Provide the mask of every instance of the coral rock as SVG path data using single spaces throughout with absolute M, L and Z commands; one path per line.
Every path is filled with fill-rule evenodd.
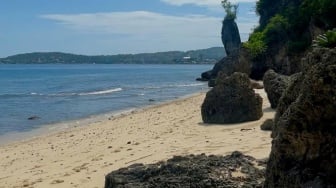
M 202 106 L 201 113 L 202 111 L 202 118 L 205 123 L 233 123 L 249 121 L 257 120 L 261 118 L 263 114 L 262 111 L 262 98 L 257 94 L 254 91 L 251 87 L 250 81 L 247 75 L 242 73 L 235 73 L 228 77 L 224 74 L 220 74 L 216 81 L 216 86 L 211 90 L 207 94 Z
M 265 89 L 266 92 L 272 108 L 276 108 L 279 102 L 279 100 L 285 90 L 288 85 L 289 81 L 289 76 L 286 76 L 278 74 L 272 70 L 270 70 L 266 72 L 264 76 L 263 81 Z
M 336 49 L 316 49 L 302 60 L 305 67 L 303 72 L 294 76 L 288 88 L 280 100 L 274 124 L 272 148 L 267 168 L 265 187 L 335 187 L 336 183 L 336 107 Z

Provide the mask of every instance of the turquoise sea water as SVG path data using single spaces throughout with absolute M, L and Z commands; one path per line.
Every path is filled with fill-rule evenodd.
M 92 65 L 86 65 L 0 65 L 0 136 L 10 132 L 19 132 L 30 131 L 45 125 L 60 122 L 84 118 L 89 116 L 111 112 L 144 107 L 144 106 L 174 99 L 207 89 L 206 83 L 194 81 L 203 72 L 212 68 L 212 65 Z M 32 120 L 27 120 L 33 116 L 38 116 L 40 119 Z

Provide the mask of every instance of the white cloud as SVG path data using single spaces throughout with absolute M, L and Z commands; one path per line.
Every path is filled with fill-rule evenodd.
M 161 1 L 171 5 L 180 6 L 188 4 L 191 4 L 199 6 L 217 6 L 221 4 L 221 0 L 161 0 Z M 231 0 L 232 3 L 242 3 L 251 2 L 253 3 L 257 1 L 258 0 Z
M 118 53 L 129 52 L 133 53 L 162 51 L 173 50 L 186 50 L 216 46 L 221 46 L 220 31 L 222 18 L 202 15 L 195 15 L 175 16 L 158 13 L 143 11 L 135 11 L 133 12 L 117 12 L 103 13 L 81 14 L 57 14 L 41 15 L 42 18 L 54 21 L 68 28 L 68 32 L 83 33 L 87 36 L 93 38 L 100 34 L 101 38 L 95 42 L 103 46 L 111 45 L 111 50 Z M 238 25 L 242 34 L 242 39 L 245 40 L 254 24 L 247 20 L 243 20 Z
M 87 32 L 97 32 L 127 35 L 148 35 L 150 36 L 154 34 L 159 35 L 184 35 L 182 36 L 193 35 L 197 29 L 198 30 L 197 35 L 207 36 L 216 34 L 207 28 L 217 28 L 221 20 L 215 17 L 210 17 L 199 15 L 191 15 L 179 17 L 144 11 L 135 11 L 133 12 L 117 12 L 105 13 L 83 14 L 64 15 L 58 14 L 43 15 L 40 17 L 47 19 L 56 21 L 68 27 Z M 201 27 L 206 26 L 208 27 Z

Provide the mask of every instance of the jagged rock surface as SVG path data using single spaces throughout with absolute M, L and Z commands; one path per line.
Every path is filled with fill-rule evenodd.
M 249 121 L 257 120 L 261 118 L 263 114 L 262 111 L 262 99 L 259 95 L 255 93 L 251 86 L 249 78 L 246 74 L 240 73 L 235 73 L 228 77 L 227 78 L 225 74 L 221 73 L 218 77 L 216 81 L 216 85 L 213 89 L 208 92 L 204 101 L 201 108 L 202 118 L 205 123 L 217 123 L 221 124 L 226 123 L 233 123 Z
M 289 86 L 280 100 L 275 120 L 275 126 L 272 134 L 273 140 L 272 145 L 272 149 L 267 167 L 265 187 L 335 187 L 336 183 L 336 107 L 336 49 L 315 49 L 312 53 L 308 54 L 303 60 L 304 69 L 302 73 L 297 74 L 292 78 Z
M 223 21 L 222 29 L 221 34 L 221 38 L 226 51 L 227 56 L 236 55 L 238 54 L 241 44 L 241 41 L 238 28 L 236 22 L 232 19 L 225 18 Z
M 265 90 L 267 94 L 269 100 L 271 104 L 271 108 L 276 108 L 279 102 L 279 100 L 283 93 L 287 87 L 289 82 L 289 76 L 281 75 L 277 73 L 272 70 L 268 70 L 265 74 L 263 80 Z
M 261 167 L 266 163 L 263 161 L 258 161 L 252 157 L 246 156 L 239 152 L 234 152 L 230 155 L 226 156 L 207 156 L 203 154 L 201 155 L 177 156 L 165 162 L 160 162 L 156 164 L 147 165 L 139 164 L 135 164 L 125 168 L 112 172 L 105 177 L 105 188 L 118 188 L 139 187 L 154 188 L 165 187 L 169 188 L 184 187 L 196 188 L 237 187 L 261 187 L 264 179 L 264 169 L 259 167 Z M 259 165 L 252 165 L 256 163 Z

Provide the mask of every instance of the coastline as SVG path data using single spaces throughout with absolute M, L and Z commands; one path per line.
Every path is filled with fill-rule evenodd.
M 202 153 L 211 154 L 225 155 L 237 150 L 258 158 L 267 158 L 271 147 L 270 132 L 262 132 L 259 127 L 265 119 L 273 117 L 274 111 L 270 109 L 264 90 L 257 90 L 264 99 L 263 109 L 264 115 L 261 120 L 233 125 L 206 125 L 201 122 L 200 107 L 206 94 L 200 93 L 170 101 L 164 102 L 118 115 L 85 125 L 74 126 L 60 132 L 46 134 L 29 139 L 0 146 L 0 187 L 102 187 L 104 183 L 104 175 L 116 169 L 136 163 L 152 163 L 167 159 L 175 155 L 198 154 Z
M 128 108 L 126 109 L 97 114 L 92 115 L 78 119 L 63 121 L 42 125 L 38 128 L 29 131 L 19 132 L 11 132 L 0 135 L 0 147 L 21 142 L 28 141 L 35 138 L 48 136 L 62 132 L 68 131 L 74 128 L 88 126 L 92 124 L 98 123 L 121 117 L 122 116 L 128 115 L 152 108 L 158 107 L 164 105 L 174 102 L 192 97 L 197 95 L 204 94 L 208 91 L 202 91 L 182 96 L 176 96 L 175 99 L 169 100 L 159 101 L 155 101 L 151 104 L 147 104 L 137 107 Z

